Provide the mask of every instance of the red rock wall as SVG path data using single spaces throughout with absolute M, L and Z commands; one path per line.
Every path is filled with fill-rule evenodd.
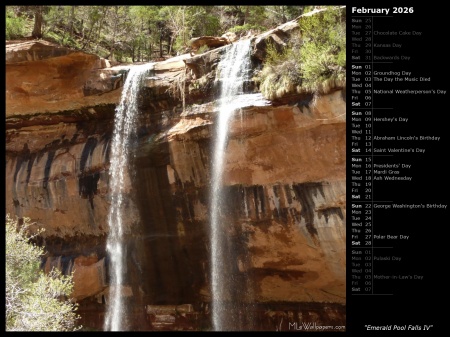
M 345 304 L 345 152 L 345 90 L 336 88 L 328 94 L 314 101 L 307 95 L 291 98 L 291 104 L 244 107 L 231 123 L 230 138 L 227 146 L 224 182 L 227 192 L 228 245 L 238 256 L 229 266 L 240 280 L 243 289 L 235 289 L 242 300 L 272 303 L 326 303 Z M 101 86 L 108 81 L 98 74 L 118 74 L 93 71 L 99 61 L 95 57 L 70 54 L 47 60 L 21 61 L 7 65 L 6 195 L 6 211 L 14 215 L 30 217 L 37 225 L 46 229 L 41 241 L 47 247 L 50 256 L 64 256 L 73 260 L 81 256 L 95 256 L 98 261 L 105 256 L 104 244 L 107 232 L 109 146 L 113 127 L 114 109 L 120 95 L 120 89 Z M 137 310 L 147 304 L 209 303 L 209 192 L 211 172 L 211 139 L 217 110 L 210 101 L 212 92 L 197 97 L 183 113 L 179 99 L 171 97 L 153 80 L 142 100 L 142 113 L 135 162 L 129 164 L 132 174 L 129 182 L 126 227 L 127 273 L 129 289 Z M 88 294 L 92 300 L 104 307 L 103 290 L 81 289 L 92 287 L 77 276 L 79 299 Z M 86 96 L 86 82 L 92 88 L 103 88 L 105 94 Z M 167 61 L 161 71 L 169 77 L 170 69 Z M 176 61 L 177 75 L 182 66 Z M 165 79 L 164 89 L 171 80 Z

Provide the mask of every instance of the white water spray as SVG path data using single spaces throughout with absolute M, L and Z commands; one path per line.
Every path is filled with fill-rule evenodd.
M 227 49 L 218 66 L 218 71 L 222 85 L 218 120 L 216 124 L 212 171 L 211 216 L 211 269 L 212 299 L 212 320 L 214 331 L 222 331 L 228 329 L 230 322 L 226 322 L 227 319 L 224 307 L 224 303 L 227 290 L 225 287 L 225 280 L 233 279 L 233 275 L 227 275 L 225 264 L 231 257 L 225 247 L 226 238 L 224 229 L 227 225 L 222 223 L 221 215 L 224 199 L 222 185 L 223 187 L 223 173 L 229 122 L 235 110 L 241 105 L 237 103 L 236 97 L 243 93 L 243 85 L 247 77 L 250 64 L 250 40 L 245 40 L 234 44 Z
M 111 198 L 111 202 L 108 217 L 109 232 L 107 240 L 106 249 L 108 255 L 110 259 L 110 286 L 107 311 L 104 326 L 104 331 L 120 331 L 124 329 L 124 318 L 126 313 L 124 307 L 122 291 L 123 291 L 126 262 L 124 239 L 124 219 L 126 215 L 125 204 L 125 192 L 126 180 L 129 168 L 130 150 L 132 137 L 136 129 L 136 121 L 138 113 L 138 100 L 140 89 L 145 76 L 149 70 L 153 68 L 153 63 L 131 67 L 124 84 L 120 103 L 116 109 L 114 129 L 110 155 L 109 182 Z

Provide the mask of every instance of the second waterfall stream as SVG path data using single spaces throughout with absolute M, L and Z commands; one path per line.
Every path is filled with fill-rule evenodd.
M 212 305 L 212 322 L 214 331 L 235 330 L 239 320 L 233 307 L 234 291 L 237 286 L 235 274 L 231 265 L 236 259 L 235 252 L 229 246 L 227 233 L 232 224 L 224 223 L 223 213 L 225 204 L 225 195 L 223 183 L 223 177 L 226 154 L 226 147 L 229 130 L 229 122 L 239 107 L 236 98 L 244 93 L 244 84 L 248 79 L 248 74 L 250 66 L 250 40 L 244 40 L 228 46 L 218 66 L 216 78 L 221 82 L 221 90 L 218 105 L 218 116 L 216 122 L 214 137 L 212 173 L 210 204 L 210 218 L 211 222 L 210 239 L 211 264 L 210 268 Z

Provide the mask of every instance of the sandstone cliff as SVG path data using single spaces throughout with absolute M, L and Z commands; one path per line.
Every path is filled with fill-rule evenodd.
M 255 302 L 290 305 L 303 302 L 306 312 L 313 313 L 318 303 L 329 305 L 345 305 L 345 248 L 346 190 L 345 87 L 335 86 L 327 94 L 314 98 L 312 94 L 292 95 L 276 101 L 266 101 L 253 83 L 248 83 L 241 111 L 235 114 L 227 147 L 224 182 L 228 197 L 226 213 L 229 220 L 230 246 L 240 256 L 234 264 L 244 283 L 251 286 Z M 102 307 L 107 300 L 107 281 L 108 259 L 105 255 L 105 242 L 108 231 L 107 217 L 109 204 L 108 185 L 109 149 L 113 127 L 115 110 L 129 65 L 111 67 L 107 60 L 40 41 L 6 45 L 6 212 L 19 217 L 28 216 L 38 226 L 46 229 L 40 240 L 47 248 L 46 265 L 57 260 L 60 268 L 75 271 L 75 298 L 86 305 L 85 324 L 98 325 L 102 318 Z M 193 304 L 197 311 L 208 311 L 202 306 L 210 300 L 208 249 L 209 220 L 208 205 L 211 170 L 211 141 L 218 112 L 215 101 L 220 83 L 215 82 L 215 70 L 226 45 L 199 55 L 185 55 L 155 63 L 153 74 L 147 78 L 141 101 L 137 144 L 133 150 L 132 174 L 128 186 L 126 229 L 129 287 L 122 291 L 139 306 Z M 297 25 L 290 23 L 253 38 L 252 64 L 255 69 L 261 66 L 267 39 L 283 44 Z M 321 320 L 332 321 L 334 315 L 342 319 L 346 312 L 339 308 Z M 269 310 L 269 321 L 279 313 Z M 95 303 L 94 315 L 90 310 Z

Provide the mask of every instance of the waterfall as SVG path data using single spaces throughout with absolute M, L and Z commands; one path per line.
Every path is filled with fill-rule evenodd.
M 111 199 L 108 217 L 109 232 L 106 247 L 107 254 L 110 260 L 109 273 L 110 284 L 106 315 L 104 326 L 104 331 L 119 331 L 124 329 L 124 318 L 126 314 L 122 292 L 125 284 L 126 260 L 124 236 L 124 220 L 126 216 L 126 193 L 125 189 L 128 184 L 130 151 L 133 138 L 135 134 L 138 111 L 138 100 L 140 88 L 147 72 L 153 68 L 153 63 L 130 67 L 123 89 L 120 102 L 116 109 L 113 137 L 110 150 L 109 182 Z
M 221 93 L 219 103 L 219 115 L 216 123 L 212 170 L 211 195 L 211 232 L 210 236 L 211 254 L 211 265 L 212 321 L 214 330 L 219 331 L 235 329 L 235 317 L 231 317 L 226 307 L 232 300 L 230 289 L 237 286 L 232 270 L 227 263 L 236 263 L 237 256 L 233 256 L 233 250 L 227 246 L 227 233 L 232 229 L 232 224 L 225 223 L 222 219 L 225 199 L 223 188 L 223 173 L 229 122 L 234 113 L 239 107 L 237 96 L 243 93 L 243 88 L 250 66 L 250 40 L 244 40 L 229 46 L 222 57 L 217 70 L 221 83 Z

